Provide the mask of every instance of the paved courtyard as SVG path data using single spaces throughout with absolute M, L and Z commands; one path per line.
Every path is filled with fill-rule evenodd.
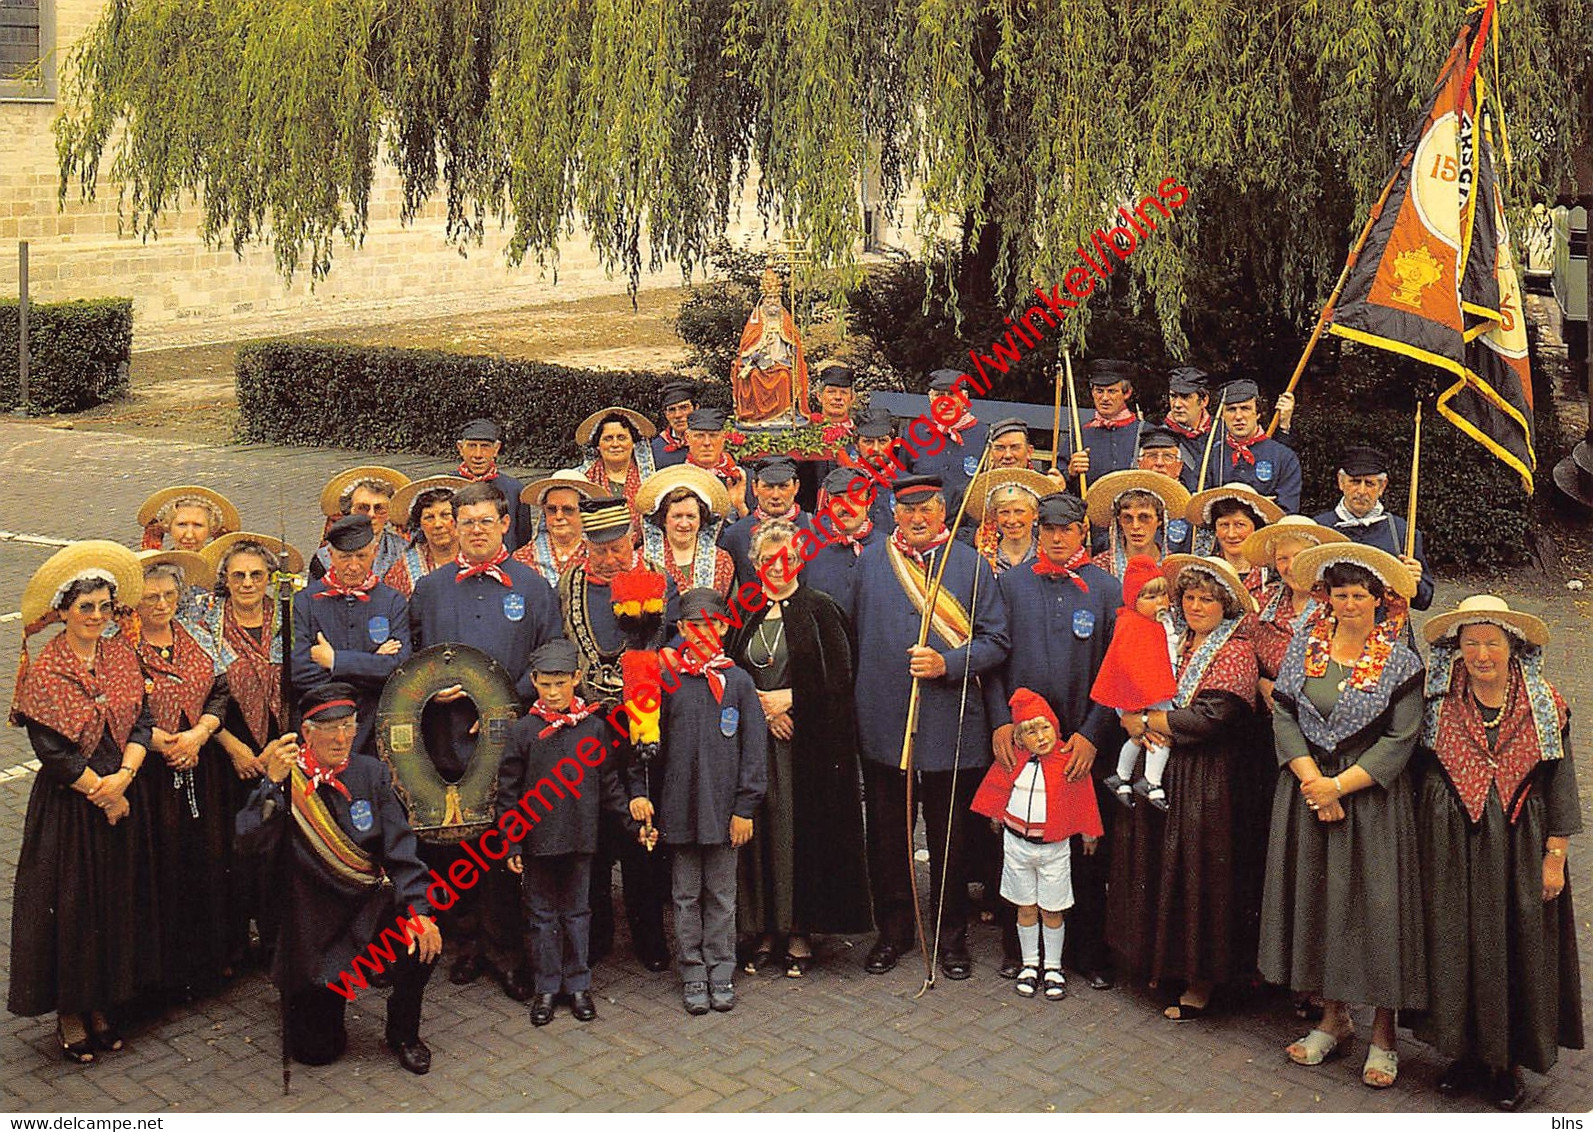
M 994 973 L 997 935 L 988 928 L 974 930 L 975 977 L 961 984 L 943 980 L 921 998 L 918 954 L 887 977 L 870 977 L 861 970 L 868 938 L 820 940 L 820 963 L 807 979 L 743 978 L 735 1012 L 690 1020 L 679 1010 L 674 976 L 647 974 L 624 945 L 595 973 L 600 1019 L 583 1027 L 563 1012 L 551 1027 L 532 1030 L 524 1008 L 487 982 L 457 989 L 439 975 L 429 990 L 422 1032 L 434 1051 L 434 1069 L 424 1079 L 405 1074 L 381 1046 L 382 992 L 365 993 L 350 1011 L 350 1056 L 333 1068 L 294 1067 L 292 1097 L 279 1093 L 276 995 L 261 975 L 243 976 L 221 995 L 163 1015 L 133 1031 L 128 1048 L 84 1069 L 61 1060 L 50 1019 L 0 1019 L 3 1108 L 20 1111 L 342 1110 L 380 1103 L 399 1110 L 681 1110 L 1354 1111 L 1484 1111 L 1477 1101 L 1447 1102 L 1432 1089 L 1442 1060 L 1411 1038 L 1402 1039 L 1398 1087 L 1380 1093 L 1358 1084 L 1364 1037 L 1346 1057 L 1317 1070 L 1293 1066 L 1280 1049 L 1301 1030 L 1280 996 L 1264 996 L 1194 1024 L 1167 1023 L 1144 988 L 1093 992 L 1076 980 L 1063 1004 L 1021 1001 Z M 275 535 L 284 521 L 290 541 L 309 550 L 321 532 L 315 500 L 328 475 L 355 462 L 382 462 L 416 475 L 445 470 L 439 462 L 331 451 L 184 444 L 2 421 L 0 430 L 0 614 L 15 611 L 26 580 L 55 547 L 21 540 L 114 537 L 135 546 L 137 503 L 158 486 L 189 481 L 213 485 L 238 503 L 247 527 Z M 1563 579 L 1533 575 L 1494 585 L 1515 605 L 1545 617 L 1555 632 L 1548 670 L 1573 707 L 1584 751 L 1593 698 L 1592 596 L 1566 592 Z M 31 775 L 25 735 L 7 727 L 0 736 L 0 977 L 9 977 L 11 893 Z M 1566 1052 L 1550 1078 L 1528 1075 L 1534 1110 L 1563 1113 L 1593 1109 L 1593 1054 Z M 1584 987 L 1593 987 L 1593 894 L 1586 887 L 1589 836 L 1572 842 Z M 13 618 L 0 623 L 0 695 L 8 705 L 21 627 Z M 1593 829 L 1593 779 L 1583 762 L 1584 821 Z M 1445 579 L 1437 605 L 1453 605 L 1462 587 Z

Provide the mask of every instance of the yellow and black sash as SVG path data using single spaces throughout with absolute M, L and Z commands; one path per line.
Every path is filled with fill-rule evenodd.
M 343 831 L 325 804 L 310 787 L 308 777 L 296 765 L 292 770 L 292 814 L 313 859 L 322 866 L 322 870 L 334 887 L 350 894 L 376 887 L 386 878 L 381 866 Z
M 931 621 L 934 632 L 953 649 L 965 647 L 970 640 L 972 629 L 971 617 L 968 612 L 943 583 L 937 595 Z M 922 616 L 928 599 L 930 580 L 927 572 L 899 549 L 892 540 L 886 540 L 888 557 L 896 578 L 917 612 Z M 942 553 L 950 553 L 952 543 L 948 542 L 942 548 Z

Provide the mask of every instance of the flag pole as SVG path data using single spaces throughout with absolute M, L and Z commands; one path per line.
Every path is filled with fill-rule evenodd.
M 1414 438 L 1407 512 L 1407 528 L 1404 551 L 1405 557 L 1414 558 L 1415 544 L 1421 438 L 1422 402 L 1418 400 L 1416 408 Z
M 1071 351 L 1064 351 L 1065 373 L 1066 385 L 1071 417 L 1073 453 L 1078 452 L 1082 448 L 1079 412 L 1071 365 Z M 1080 473 L 1080 493 L 1081 497 L 1087 494 L 1087 478 L 1085 473 Z

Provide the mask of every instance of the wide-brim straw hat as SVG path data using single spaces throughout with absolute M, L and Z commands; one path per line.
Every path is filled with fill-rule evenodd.
M 1241 552 L 1248 562 L 1269 567 L 1274 566 L 1274 548 L 1277 541 L 1294 538 L 1311 546 L 1350 541 L 1349 536 L 1337 530 L 1318 524 L 1309 517 L 1301 515 L 1287 515 L 1277 521 L 1254 532 L 1242 546 Z
M 1237 598 L 1242 609 L 1250 614 L 1256 612 L 1257 608 L 1254 598 L 1247 589 L 1234 567 L 1222 558 L 1200 556 L 1189 554 L 1173 554 L 1164 558 L 1161 564 L 1162 572 L 1170 587 L 1176 584 L 1177 577 L 1187 569 L 1193 568 L 1214 577 Z
M 1480 594 L 1464 599 L 1456 609 L 1432 617 L 1424 624 L 1422 631 L 1424 639 L 1431 644 L 1457 633 L 1464 626 L 1476 624 L 1493 624 L 1524 640 L 1530 645 L 1542 647 L 1549 642 L 1549 632 L 1545 623 L 1534 615 L 1512 610 L 1504 599 L 1490 594 Z
M 1249 506 L 1264 518 L 1263 526 L 1278 522 L 1284 515 L 1284 510 L 1274 502 L 1261 495 L 1246 483 L 1234 482 L 1207 489 L 1192 496 L 1185 509 L 1184 517 L 1193 527 L 1210 526 L 1212 521 L 1210 515 L 1211 508 L 1216 502 L 1226 499 L 1235 499 Z
M 323 489 L 320 496 L 320 504 L 323 514 L 329 517 L 335 517 L 342 514 L 339 502 L 342 495 L 356 482 L 366 479 L 383 480 L 393 485 L 395 493 L 410 483 L 410 477 L 392 468 L 374 465 L 351 468 L 332 477 Z
M 399 488 L 393 496 L 390 505 L 391 519 L 401 525 L 407 524 L 414 501 L 420 494 L 433 489 L 445 489 L 456 492 L 471 482 L 460 477 L 448 475 L 437 475 L 410 481 Z
M 1036 504 L 1039 499 L 1060 490 L 1056 482 L 1040 473 L 1027 468 L 1014 467 L 1010 468 L 999 468 L 980 473 L 971 481 L 967 490 L 967 513 L 974 521 L 982 521 L 989 498 L 996 491 L 1009 487 L 1018 487 L 1035 496 Z
M 196 485 L 181 485 L 162 489 L 149 496 L 140 506 L 137 513 L 137 522 L 140 527 L 146 527 L 155 520 L 162 508 L 175 500 L 188 497 L 200 498 L 212 504 L 219 512 L 222 518 L 222 530 L 211 532 L 213 536 L 241 528 L 241 520 L 237 508 L 226 497 L 212 489 Z
M 606 498 L 610 493 L 587 480 L 581 471 L 573 469 L 563 469 L 527 485 L 520 494 L 520 502 L 535 507 L 542 506 L 546 493 L 557 488 L 577 491 L 583 499 L 595 499 Z
M 1127 469 L 1106 474 L 1091 484 L 1085 498 L 1089 520 L 1095 527 L 1110 527 L 1116 501 L 1125 493 L 1136 490 L 1149 492 L 1162 500 L 1169 518 L 1183 517 L 1190 501 L 1190 494 L 1178 480 L 1157 472 L 1140 469 Z
M 277 537 L 249 532 L 235 532 L 213 541 L 202 549 L 200 555 L 209 566 L 209 579 L 215 581 L 223 557 L 230 548 L 238 543 L 249 542 L 257 543 L 281 557 L 285 554 L 288 574 L 301 574 L 304 570 L 306 560 L 301 552 Z
M 704 469 L 688 464 L 679 464 L 655 472 L 642 482 L 636 496 L 637 510 L 644 516 L 652 515 L 663 498 L 676 488 L 684 487 L 706 503 L 712 515 L 723 518 L 731 505 L 728 491 L 718 477 Z
M 596 411 L 584 418 L 577 427 L 575 435 L 578 445 L 585 447 L 593 443 L 595 432 L 599 424 L 604 418 L 616 415 L 622 416 L 633 424 L 644 439 L 654 437 L 657 432 L 656 426 L 644 415 L 631 409 L 620 406 L 611 406 Z
M 59 590 L 79 576 L 95 571 L 108 575 L 115 581 L 117 604 L 135 608 L 142 598 L 143 582 L 142 565 L 132 549 L 112 541 L 95 539 L 75 542 L 57 551 L 35 572 L 25 588 L 20 606 L 24 626 L 30 625 L 48 613 Z
M 1408 600 L 1416 594 L 1416 583 L 1408 568 L 1397 558 L 1380 549 L 1351 541 L 1346 541 L 1311 547 L 1297 554 L 1290 568 L 1300 583 L 1316 583 L 1329 566 L 1339 563 L 1348 563 L 1362 566 L 1381 580 L 1383 584 Z
M 171 564 L 180 567 L 189 586 L 208 587 L 214 581 L 215 571 L 201 554 L 183 550 L 141 550 L 136 553 L 140 566 L 141 573 L 149 567 L 158 564 Z

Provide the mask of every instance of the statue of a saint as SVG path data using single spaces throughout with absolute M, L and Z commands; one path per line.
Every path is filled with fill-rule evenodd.
M 808 399 L 808 369 L 799 335 L 793 320 L 781 301 L 781 282 L 772 268 L 766 268 L 761 279 L 762 301 L 751 313 L 742 333 L 739 351 L 730 371 L 736 422 L 744 426 L 792 426 L 804 421 Z

